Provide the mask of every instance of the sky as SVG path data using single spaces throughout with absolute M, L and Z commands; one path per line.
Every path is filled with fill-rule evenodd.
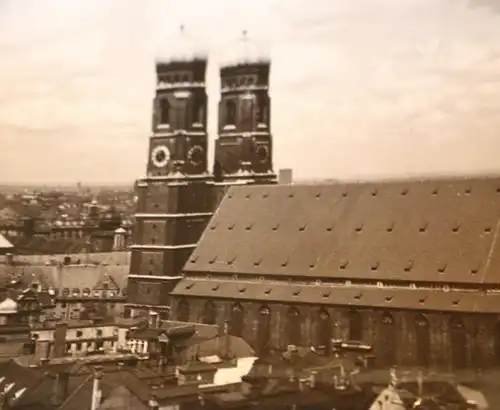
M 246 29 L 255 49 L 271 57 L 272 125 L 275 169 L 292 167 L 296 178 L 377 178 L 443 174 L 500 173 L 500 8 L 498 0 L 253 0 L 249 2 L 230 0 L 149 0 L 145 2 L 130 0 L 0 0 L 0 182 L 45 183 L 107 182 L 127 183 L 145 175 L 154 83 L 154 58 L 174 52 L 180 25 L 208 55 L 209 126 L 212 157 L 216 133 L 219 64 L 239 52 L 241 31 Z

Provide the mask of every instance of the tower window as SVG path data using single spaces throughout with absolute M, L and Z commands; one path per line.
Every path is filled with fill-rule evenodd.
M 266 124 L 267 122 L 267 116 L 268 116 L 267 112 L 268 108 L 266 100 L 264 95 L 259 95 L 257 99 L 257 122 L 259 123 Z
M 226 103 L 226 125 L 235 125 L 236 119 L 236 105 L 235 101 L 229 99 Z
M 160 123 L 163 124 L 169 124 L 170 120 L 170 105 L 168 101 L 169 100 L 163 99 L 161 100 L 160 101 Z

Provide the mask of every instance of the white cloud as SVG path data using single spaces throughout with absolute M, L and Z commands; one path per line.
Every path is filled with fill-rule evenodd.
M 497 158 L 500 123 L 500 43 L 500 16 L 489 7 L 467 8 L 464 0 L 353 0 L 349 2 L 318 0 L 312 3 L 301 0 L 255 0 L 250 2 L 186 0 L 182 3 L 156 0 L 144 4 L 128 0 L 44 0 L 7 1 L 0 10 L 0 152 L 5 153 L 0 164 L 0 180 L 50 181 L 103 180 L 131 181 L 144 174 L 154 81 L 154 56 L 159 52 L 172 53 L 181 23 L 199 46 L 209 50 L 210 136 L 213 144 L 217 120 L 218 62 L 235 52 L 241 30 L 247 29 L 257 48 L 271 52 L 272 60 L 273 125 L 276 167 L 293 166 L 300 177 L 334 177 L 439 172 L 468 172 L 499 168 Z

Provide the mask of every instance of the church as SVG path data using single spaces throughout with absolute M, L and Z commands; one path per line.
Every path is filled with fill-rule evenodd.
M 206 76 L 207 58 L 198 54 L 161 60 L 156 62 L 156 87 L 146 175 L 136 183 L 138 199 L 128 286 L 127 314 L 134 316 L 149 309 L 158 313 L 160 318 L 220 325 L 228 324 L 230 332 L 247 340 L 261 356 L 286 349 L 290 345 L 310 347 L 329 355 L 332 339 L 358 340 L 373 345 L 377 366 L 418 366 L 444 369 L 483 368 L 500 363 L 500 177 L 474 177 L 346 183 L 279 184 L 273 170 L 270 83 L 270 59 L 245 57 L 220 67 L 219 123 L 212 171 L 208 170 L 208 153 Z

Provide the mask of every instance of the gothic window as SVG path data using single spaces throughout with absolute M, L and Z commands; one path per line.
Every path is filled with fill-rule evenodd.
M 428 319 L 424 315 L 420 314 L 415 317 L 416 344 L 417 354 L 417 363 L 419 366 L 428 367 L 430 363 L 430 328 Z
M 266 99 L 264 95 L 260 94 L 257 99 L 257 123 L 259 123 L 266 124 L 268 120 L 268 105 Z
M 177 320 L 181 321 L 182 322 L 189 322 L 190 310 L 189 304 L 185 299 L 181 299 L 178 304 L 177 309 Z
M 230 333 L 234 336 L 240 337 L 242 336 L 245 323 L 244 322 L 244 310 L 240 303 L 236 303 L 232 308 L 231 316 Z
M 203 102 L 199 99 L 198 98 L 195 108 L 195 122 L 202 124 L 204 124 L 205 120 L 205 108 Z
M 207 301 L 204 306 L 204 307 L 202 315 L 202 323 L 207 324 L 215 324 L 217 319 L 216 308 L 215 304 L 211 301 Z
M 397 333 L 395 327 L 395 321 L 393 316 L 389 312 L 384 312 L 381 317 L 380 321 L 380 325 L 379 329 L 380 333 L 378 343 L 379 341 L 379 352 L 378 359 L 380 364 L 384 365 L 391 366 L 395 364 L 396 356 L 397 342 Z
M 226 125 L 235 125 L 236 121 L 236 102 L 232 100 L 227 100 L 226 103 Z
M 329 353 L 330 349 L 332 333 L 332 324 L 330 316 L 327 310 L 322 308 L 318 311 L 317 330 L 316 329 L 317 337 L 317 343 L 318 347 L 324 350 L 325 354 Z
M 359 312 L 353 309 L 349 314 L 349 339 L 353 341 L 362 341 L 363 337 L 362 318 Z
M 454 369 L 460 369 L 466 367 L 467 361 L 467 337 L 465 327 L 463 322 L 459 316 L 453 316 L 450 320 L 450 329 L 449 333 L 450 335 L 451 357 L 451 362 Z
M 170 105 L 167 99 L 161 99 L 160 102 L 160 123 L 163 124 L 169 124 L 170 120 Z
M 295 345 L 300 345 L 301 341 L 301 328 L 300 313 L 297 308 L 293 307 L 289 307 L 287 314 L 287 328 L 288 344 Z
M 257 347 L 258 353 L 262 354 L 268 352 L 271 342 L 271 310 L 266 306 L 262 306 L 259 310 L 258 318 L 257 337 Z

